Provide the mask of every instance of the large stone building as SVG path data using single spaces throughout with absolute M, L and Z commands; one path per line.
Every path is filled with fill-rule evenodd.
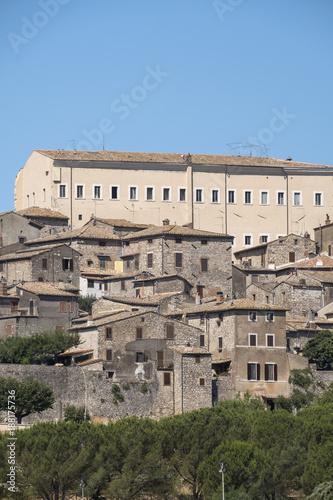
M 88 221 L 93 213 L 96 217 L 107 218 L 111 213 L 122 219 L 131 216 L 132 223 L 149 222 L 159 225 L 165 217 L 180 225 L 190 223 L 196 228 L 235 235 L 234 248 L 237 250 L 292 233 L 313 235 L 313 228 L 317 227 L 331 209 L 332 178 L 333 167 L 278 159 L 239 156 L 95 151 L 35 150 L 17 175 L 15 187 L 15 209 L 20 210 L 35 206 L 50 208 L 68 216 L 72 229 Z

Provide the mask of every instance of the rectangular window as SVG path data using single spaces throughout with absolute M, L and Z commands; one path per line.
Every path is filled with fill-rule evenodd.
M 219 352 L 221 352 L 223 348 L 223 337 L 218 337 L 218 348 Z
M 153 266 L 153 253 L 148 253 L 147 256 L 147 268 L 152 268 Z
M 6 334 L 8 335 L 12 335 L 13 331 L 13 328 L 11 324 L 7 324 L 9 325 L 6 325 Z
M 253 322 L 257 321 L 257 312 L 253 311 L 249 312 L 249 321 L 253 321 Z
M 172 324 L 167 324 L 166 327 L 166 338 L 169 339 L 174 339 L 174 325 Z
M 203 378 L 199 378 L 199 385 L 201 386 L 205 386 L 205 379 Z
M 44 258 L 42 260 L 42 269 L 46 269 L 48 268 L 47 264 L 47 260 L 48 259 Z
M 105 338 L 110 340 L 111 338 L 112 340 L 112 328 L 110 327 L 106 327 L 105 330 Z
M 136 201 L 138 198 L 138 190 L 137 186 L 130 186 L 129 189 L 129 200 Z
M 323 192 L 315 192 L 314 195 L 314 206 L 323 206 Z
M 181 202 L 186 202 L 186 188 L 179 188 L 179 192 L 178 201 Z
M 283 191 L 277 191 L 277 205 L 285 205 L 285 192 Z
M 251 191 L 249 190 L 245 190 L 244 193 L 244 204 L 252 204 L 252 189 Z
M 13 301 L 12 300 L 10 304 L 11 306 L 11 310 L 12 314 L 13 312 L 17 312 L 18 310 L 18 302 Z
M 67 198 L 67 184 L 60 184 L 59 187 L 59 198 Z
M 251 246 L 252 242 L 252 236 L 250 235 L 244 235 L 244 245 L 247 246 Z
M 169 372 L 164 372 L 163 375 L 163 385 L 166 386 L 171 386 L 171 373 Z
M 112 350 L 110 349 L 106 349 L 106 361 L 112 361 Z
M 171 201 L 171 188 L 169 187 L 163 187 L 162 190 L 162 200 L 165 201 Z
M 200 336 L 200 347 L 205 347 L 205 336 L 206 335 L 202 334 Z
M 204 192 L 202 188 L 196 188 L 195 191 L 195 202 L 200 203 L 202 203 L 204 200 Z
M 269 347 L 274 347 L 274 334 L 266 334 L 266 346 Z
M 150 186 L 146 186 L 146 201 L 155 201 L 155 198 L 154 187 Z
M 72 302 L 70 304 L 70 312 L 73 313 L 75 312 L 75 304 L 76 303 Z
M 266 315 L 266 321 L 270 322 L 274 322 L 274 313 L 272 312 L 267 312 Z
M 263 205 L 268 205 L 269 203 L 269 192 L 267 191 L 261 191 L 260 194 L 260 204 Z
M 294 191 L 293 194 L 293 205 L 296 206 L 301 206 L 302 204 L 302 193 L 299 191 Z
M 114 185 L 110 186 L 110 199 L 114 200 L 118 200 L 119 198 L 119 186 L 117 185 Z
M 268 235 L 260 235 L 259 242 L 262 243 L 267 243 L 268 241 Z
M 182 239 L 180 238 L 176 238 L 175 241 L 176 244 L 181 244 L 182 243 Z
M 99 262 L 99 267 L 101 270 L 105 270 L 106 269 L 106 265 L 107 257 L 105 256 L 98 256 Z
M 82 184 L 77 184 L 76 187 L 76 198 L 79 199 L 84 199 L 85 197 L 85 191 L 84 187 L 86 187 Z
M 121 289 L 122 291 L 126 290 L 125 285 L 125 280 L 122 279 L 121 282 Z
M 211 192 L 211 202 L 214 203 L 220 203 L 220 190 L 218 189 L 212 189 Z
M 182 253 L 178 252 L 176 252 L 175 255 L 175 267 L 181 268 L 182 266 Z
M 248 381 L 253 380 L 257 381 L 260 380 L 260 365 L 257 363 L 249 363 L 247 364 L 248 372 Z
M 67 310 L 67 306 L 66 302 L 60 302 L 59 305 L 59 311 L 62 312 L 66 312 Z
M 208 272 L 208 259 L 206 258 L 201 258 L 201 272 Z
M 134 258 L 134 269 L 137 270 L 139 269 L 139 260 L 140 256 L 139 255 L 135 255 Z
M 68 258 L 63 258 L 63 270 L 66 271 L 73 271 L 73 260 Z
M 88 279 L 87 282 L 87 287 L 90 288 L 94 288 L 94 280 L 92 279 Z
M 142 339 L 143 337 L 143 329 L 141 327 L 137 327 L 136 330 L 136 339 Z
M 93 185 L 93 199 L 102 199 L 102 186 L 100 185 Z
M 289 262 L 295 262 L 295 252 L 289 252 Z
M 265 364 L 265 381 L 277 381 L 277 365 L 272 363 L 269 363 Z
M 249 334 L 249 346 L 257 346 L 257 335 L 255 334 Z
M 228 190 L 228 204 L 235 204 L 236 202 L 236 191 L 234 190 Z
M 201 363 L 201 356 L 197 355 L 195 357 L 195 362 L 197 363 Z

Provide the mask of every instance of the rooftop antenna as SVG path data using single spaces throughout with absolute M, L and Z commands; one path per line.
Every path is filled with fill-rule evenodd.
M 242 148 L 243 149 L 249 149 L 250 151 L 250 155 L 248 156 L 252 156 L 252 150 L 253 148 L 258 150 L 262 154 L 259 156 L 264 156 L 268 158 L 268 151 L 265 144 L 261 145 L 254 144 L 246 142 L 237 142 L 233 143 L 228 143 L 227 145 L 231 150 L 238 149 L 239 151 L 239 156 L 241 156 L 240 152 Z
M 104 140 L 105 136 L 103 132 L 103 151 L 105 151 L 105 147 Z
M 69 142 L 73 142 L 73 150 L 76 151 L 75 142 L 75 140 L 73 139 L 71 140 L 69 140 Z

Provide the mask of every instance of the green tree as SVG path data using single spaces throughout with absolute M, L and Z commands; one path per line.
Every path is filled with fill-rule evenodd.
M 31 377 L 26 378 L 21 381 L 11 377 L 0 377 L 0 411 L 8 411 L 9 407 L 8 401 L 10 401 L 10 408 L 15 415 L 19 424 L 22 423 L 22 418 L 23 418 L 33 413 L 40 413 L 52 407 L 54 400 L 53 390 L 45 384 Z
M 314 490 L 311 495 L 307 497 L 308 499 L 309 500 L 331 500 L 333 497 L 333 481 L 329 481 L 331 482 L 324 482 L 318 485 Z
M 93 304 L 96 300 L 96 296 L 94 295 L 87 295 L 85 296 L 79 295 L 78 301 L 80 309 L 89 313 L 90 315 L 92 311 L 92 306 Z
M 319 369 L 325 370 L 329 370 L 333 369 L 333 331 L 327 330 L 321 330 L 313 339 L 309 340 L 303 349 L 303 355 L 310 359 L 308 360 L 315 363 Z
M 35 334 L 29 337 L 11 336 L 0 340 L 0 363 L 31 364 L 54 364 L 57 360 L 58 355 L 71 347 L 79 345 L 80 339 L 78 334 L 71 334 L 61 331 L 55 331 L 53 332 L 43 332 Z

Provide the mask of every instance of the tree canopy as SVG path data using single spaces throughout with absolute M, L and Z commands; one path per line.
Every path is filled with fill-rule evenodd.
M 31 377 L 27 377 L 21 381 L 11 377 L 0 377 L 0 411 L 8 411 L 8 394 L 15 396 L 10 399 L 11 405 L 11 411 L 13 411 L 19 424 L 22 422 L 22 418 L 34 413 L 40 413 L 52 407 L 54 400 L 53 390 L 45 384 Z
M 310 362 L 315 362 L 318 368 L 324 370 L 333 370 L 333 331 L 327 330 L 322 330 L 312 339 L 309 340 L 305 346 L 302 351 L 304 356 L 308 357 Z
M 59 354 L 72 347 L 79 345 L 80 339 L 78 334 L 70 334 L 63 331 L 54 331 L 50 332 L 43 332 L 35 334 L 29 337 L 11 336 L 0 340 L 0 363 L 33 364 L 53 364 L 57 362 L 57 358 Z

